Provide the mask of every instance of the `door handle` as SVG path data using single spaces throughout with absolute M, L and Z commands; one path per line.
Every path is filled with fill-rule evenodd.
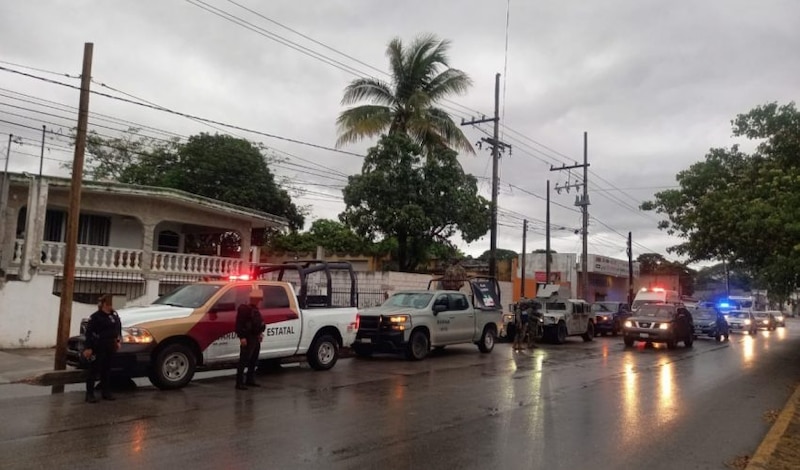
M 454 314 L 453 316 L 449 316 L 450 319 L 454 319 L 455 318 Z
M 475 316 L 473 314 L 469 314 L 468 316 L 469 318 L 473 318 Z

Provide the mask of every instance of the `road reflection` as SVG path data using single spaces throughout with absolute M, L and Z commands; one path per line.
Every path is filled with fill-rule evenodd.
M 144 443 L 147 437 L 147 427 L 144 420 L 138 420 L 133 423 L 130 433 L 129 441 L 131 453 L 135 456 L 141 453 L 144 447 Z
M 755 342 L 756 340 L 754 336 L 747 335 L 743 339 L 742 345 L 743 359 L 743 365 L 747 368 L 752 367 L 754 360 Z
M 636 430 L 641 422 L 641 416 L 639 410 L 639 391 L 637 385 L 638 374 L 635 369 L 635 361 L 632 353 L 627 353 L 623 361 L 623 371 L 624 375 L 622 395 L 623 403 L 622 418 L 623 442 L 627 443 L 636 436 Z
M 674 369 L 674 365 L 666 358 L 662 358 L 659 362 L 660 367 L 659 380 L 658 407 L 657 405 L 658 417 L 659 424 L 665 424 L 675 419 L 677 415 L 677 410 L 675 396 Z

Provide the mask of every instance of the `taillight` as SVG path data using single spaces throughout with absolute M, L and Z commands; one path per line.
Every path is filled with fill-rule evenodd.
M 360 314 L 357 314 L 356 317 L 355 321 L 350 323 L 348 326 L 348 331 L 358 331 L 360 324 Z
M 357 314 L 356 317 L 355 325 L 355 329 L 358 330 L 360 326 L 360 314 Z

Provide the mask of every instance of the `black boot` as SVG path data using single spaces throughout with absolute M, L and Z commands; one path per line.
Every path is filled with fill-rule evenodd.
M 115 398 L 111 393 L 110 391 L 105 391 L 105 389 L 102 393 L 102 397 L 104 400 L 113 401 L 115 400 Z
M 93 391 L 87 391 L 85 397 L 85 401 L 88 403 L 97 403 L 97 399 Z
M 247 387 L 243 384 L 241 382 L 237 382 L 235 388 L 238 390 L 247 390 Z

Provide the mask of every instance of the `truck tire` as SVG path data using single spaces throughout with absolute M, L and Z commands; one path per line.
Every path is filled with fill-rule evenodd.
M 582 336 L 583 341 L 585 342 L 589 342 L 593 341 L 595 334 L 594 326 L 593 322 L 589 321 L 587 325 L 587 327 L 586 334 L 585 332 Z
M 555 329 L 554 340 L 556 344 L 562 344 L 566 341 L 567 335 L 567 329 L 566 325 L 563 321 L 559 321 Z
M 493 327 L 488 324 L 484 329 L 478 345 L 480 352 L 485 353 L 489 353 L 493 350 L 496 340 L 496 333 Z
M 158 388 L 163 390 L 176 389 L 186 386 L 192 379 L 196 369 L 196 357 L 190 346 L 184 343 L 174 343 L 166 346 L 157 353 L 151 365 L 151 369 L 148 376 L 152 384 Z
M 406 359 L 416 361 L 423 360 L 428 354 L 430 350 L 430 342 L 428 336 L 425 331 L 421 329 L 417 329 L 412 332 L 408 343 L 406 347 L 405 355 Z
M 684 346 L 690 348 L 693 346 L 694 339 L 694 335 L 690 333 L 684 340 Z
M 329 370 L 335 365 L 338 359 L 339 347 L 337 340 L 329 334 L 320 334 L 314 341 L 311 347 L 307 353 L 307 359 L 311 367 L 316 370 Z
M 516 325 L 510 322 L 506 328 L 506 333 L 505 338 L 506 342 L 513 342 L 516 334 Z
M 371 357 L 373 354 L 373 347 L 362 344 L 354 344 L 352 347 L 353 351 L 357 356 L 362 357 Z

